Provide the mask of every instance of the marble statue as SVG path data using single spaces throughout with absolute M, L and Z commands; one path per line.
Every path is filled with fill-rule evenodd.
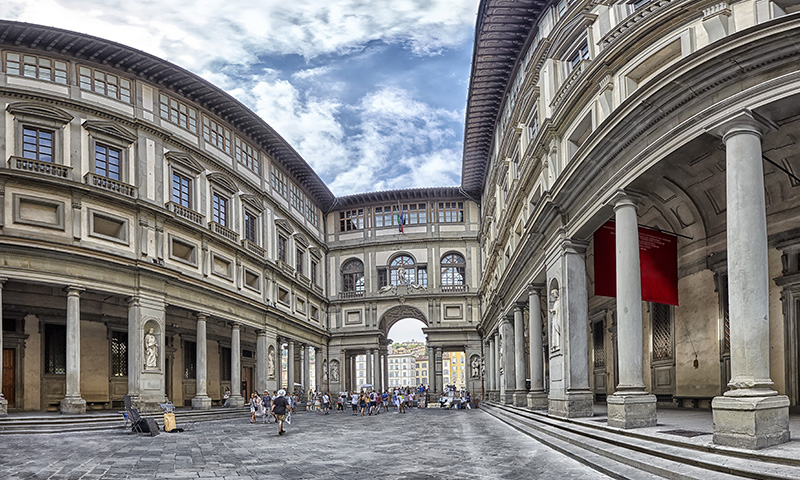
M 474 379 L 480 378 L 480 361 L 478 357 L 479 356 L 473 356 L 471 362 L 471 377 Z
M 275 354 L 274 348 L 270 347 L 269 352 L 267 358 L 267 374 L 268 378 L 273 379 L 275 376 L 275 360 L 274 356 Z
M 406 282 L 406 275 L 405 268 L 401 265 L 397 270 L 398 284 L 405 284 Z
M 559 291 L 556 287 L 551 290 L 551 296 L 553 299 L 552 305 L 549 311 L 552 315 L 551 326 L 551 334 L 550 345 L 551 351 L 556 351 L 560 350 L 561 344 L 561 317 L 560 313 L 561 307 L 561 302 L 559 296 Z
M 331 381 L 335 383 L 340 381 L 339 374 L 339 366 L 338 362 L 334 361 L 331 362 L 330 371 L 330 375 Z
M 154 370 L 158 369 L 158 341 L 154 333 L 154 329 L 150 327 L 144 337 L 145 355 L 145 370 Z
M 327 384 L 328 380 L 328 373 L 327 360 L 323 360 L 322 367 L 323 383 Z

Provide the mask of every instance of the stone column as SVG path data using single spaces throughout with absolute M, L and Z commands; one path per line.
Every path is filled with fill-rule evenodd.
M 257 330 L 256 357 L 256 391 L 261 395 L 265 389 L 268 389 L 267 382 L 267 349 L 267 332 L 264 330 Z
M 656 397 L 646 391 L 643 378 L 643 338 L 642 315 L 641 277 L 639 251 L 637 210 L 635 200 L 622 191 L 618 191 L 612 200 L 614 206 L 616 226 L 615 236 L 616 250 L 616 305 L 618 332 L 618 340 L 617 344 L 619 379 L 615 393 L 607 399 L 608 409 L 608 425 L 619 428 L 637 428 L 655 426 L 657 420 Z
M 310 346 L 306 345 L 302 345 L 303 357 L 303 388 L 307 396 L 311 390 L 310 371 Z
M 789 400 L 772 389 L 773 383 L 770 376 L 769 287 L 768 255 L 761 137 L 768 129 L 767 122 L 748 111 L 743 111 L 724 121 L 714 129 L 724 140 L 726 151 L 727 235 L 727 253 L 731 354 L 731 379 L 723 396 L 715 397 L 712 403 L 715 443 L 728 446 L 755 449 L 788 442 L 790 438 L 788 410 Z
M 519 304 L 514 306 L 514 348 L 515 354 L 514 358 L 515 362 L 515 389 L 513 393 L 513 402 L 515 406 L 527 406 L 526 375 L 526 360 L 524 344 L 524 325 L 523 306 Z
M 435 352 L 434 347 L 428 345 L 428 367 L 429 365 L 428 374 L 428 388 L 430 393 L 436 392 L 436 363 Z
M 543 350 L 542 333 L 543 329 L 542 320 L 540 294 L 543 286 L 539 285 L 530 285 L 528 289 L 529 297 L 529 322 L 530 364 L 531 384 L 527 399 L 527 407 L 533 409 L 547 409 L 548 404 L 547 395 L 544 388 L 544 373 Z
M 79 287 L 71 286 L 65 289 L 67 293 L 66 350 L 66 397 L 60 401 L 60 413 L 75 414 L 82 414 L 86 412 L 86 401 L 81 397 L 80 384 L 80 294 L 85 290 Z
M 494 377 L 493 372 L 493 358 L 494 348 L 493 348 L 491 336 L 489 336 L 484 343 L 485 345 L 485 368 L 484 372 L 485 390 L 485 396 L 484 400 L 488 400 L 493 389 L 493 381 Z
M 383 354 L 383 363 L 382 367 L 383 373 L 383 382 L 382 386 L 384 390 L 388 389 L 389 381 L 388 355 L 388 347 L 384 347 Z
M 551 257 L 557 264 L 548 266 L 549 283 L 557 292 L 555 297 L 551 289 L 548 305 L 552 338 L 550 342 L 550 391 L 548 401 L 548 408 L 551 415 L 573 418 L 594 416 L 593 403 L 594 396 L 589 387 L 589 360 L 588 295 L 586 283 L 586 272 L 585 255 L 587 242 L 564 238 L 556 247 L 557 251 Z
M 438 347 L 434 347 L 435 351 L 435 363 L 436 367 L 435 374 L 436 389 L 435 392 L 440 393 L 444 391 L 443 378 L 442 347 L 436 346 Z
M 231 396 L 229 400 L 229 405 L 233 407 L 244 407 L 245 401 L 241 394 L 241 356 L 240 333 L 240 324 L 235 322 L 232 324 L 231 343 Z
M 292 392 L 294 392 L 295 374 L 295 344 L 293 340 L 289 339 L 287 342 L 287 394 L 291 395 Z
M 501 357 L 500 353 L 501 351 L 501 339 L 499 330 L 494 333 L 493 339 L 494 351 L 494 378 L 493 382 L 494 384 L 493 401 L 501 401 L 502 377 L 501 370 L 502 372 Z
M 370 384 L 374 386 L 373 370 L 374 358 L 374 349 L 368 349 L 365 356 L 366 378 L 366 384 Z
M 200 312 L 197 316 L 197 329 L 196 334 L 197 338 L 196 361 L 196 394 L 192 401 L 192 409 L 199 409 L 206 410 L 211 408 L 211 400 L 207 394 L 207 365 L 208 361 L 207 354 L 208 350 L 207 345 L 207 315 Z
M 503 360 L 502 364 L 503 372 L 503 385 L 502 383 L 503 392 L 501 400 L 502 403 L 513 404 L 514 400 L 513 396 L 516 390 L 516 372 L 514 327 L 510 316 L 504 316 L 500 322 L 500 326 L 502 342 Z
M 3 360 L 2 356 L 3 338 L 3 333 L 2 328 L 3 320 L 2 291 L 4 283 L 8 280 L 4 277 L 0 277 L 0 387 L 1 387 L 3 382 Z M 5 399 L 2 393 L 2 389 L 0 388 L 0 412 L 0 416 L 7 416 L 7 406 L 8 404 L 7 399 Z

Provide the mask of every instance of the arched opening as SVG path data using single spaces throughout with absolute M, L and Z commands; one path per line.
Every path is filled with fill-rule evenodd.
M 388 353 L 387 387 L 392 388 L 418 387 L 429 384 L 429 359 L 427 349 L 427 335 L 424 334 L 423 329 L 426 325 L 421 319 L 407 317 L 395 321 L 389 329 L 387 337 L 392 341 L 388 348 Z

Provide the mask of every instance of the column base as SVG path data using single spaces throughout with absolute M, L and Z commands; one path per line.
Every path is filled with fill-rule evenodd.
M 790 438 L 788 409 L 790 401 L 786 395 L 775 395 L 773 396 L 747 397 L 735 396 L 716 396 L 712 402 L 713 422 L 714 426 L 713 443 L 720 445 L 750 449 L 755 450 L 788 442 Z
M 514 404 L 514 391 L 508 390 L 501 394 L 499 400 L 501 403 L 510 405 Z
M 513 405 L 520 407 L 527 407 L 527 392 L 521 390 L 513 392 Z
M 7 411 L 8 403 L 6 399 L 2 397 L 0 397 L 0 416 L 7 416 L 8 412 Z
M 202 395 L 204 396 L 197 396 L 192 398 L 191 402 L 193 410 L 211 410 L 212 401 L 209 396 Z
M 560 399 L 548 398 L 548 409 L 550 415 L 568 418 L 575 418 L 590 417 L 594 416 L 593 405 L 594 395 L 590 392 L 567 393 L 566 398 Z
M 620 394 L 616 393 L 607 397 L 608 419 L 608 426 L 612 427 L 625 429 L 651 427 L 657 425 L 656 396 L 649 394 Z
M 530 392 L 527 396 L 527 408 L 535 410 L 548 410 L 548 397 L 547 393 L 543 392 Z
M 86 401 L 80 397 L 66 397 L 60 401 L 60 413 L 65 414 L 86 414 Z
M 240 395 L 235 395 L 237 396 L 232 396 L 228 399 L 228 403 L 229 407 L 236 408 L 242 408 L 245 404 L 244 398 Z

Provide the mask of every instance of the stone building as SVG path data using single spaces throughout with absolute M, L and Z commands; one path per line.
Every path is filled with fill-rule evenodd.
M 800 153 L 795 137 L 800 106 L 799 52 L 794 44 L 800 30 L 797 2 L 781 0 L 679 1 L 486 1 L 480 5 L 467 114 L 462 189 L 481 202 L 481 330 L 490 399 L 549 410 L 549 414 L 570 417 L 591 416 L 595 398 L 608 402 L 609 425 L 627 428 L 656 425 L 658 401 L 713 408 L 716 443 L 756 448 L 788 441 L 788 406 L 800 403 L 798 311 L 798 196 Z M 676 270 L 676 300 L 652 301 L 639 278 L 654 270 L 644 263 L 654 245 L 639 240 L 658 236 L 678 244 L 671 261 Z M 614 228 L 610 243 L 597 240 Z
M 145 409 L 165 399 L 207 409 L 229 385 L 238 403 L 253 389 L 318 385 L 335 392 L 356 387 L 356 358 L 363 356 L 366 383 L 387 386 L 388 331 L 395 322 L 410 317 L 424 322 L 428 345 L 428 383 L 434 393 L 442 390 L 442 356 L 449 351 L 464 353 L 466 388 L 478 396 L 569 417 L 590 416 L 595 401 L 607 401 L 610 425 L 629 428 L 656 424 L 658 402 L 713 409 L 716 443 L 755 448 L 788 441 L 788 407 L 800 404 L 800 232 L 798 219 L 800 84 L 799 7 L 791 0 L 482 0 L 479 8 L 467 106 L 461 186 L 377 192 L 335 198 L 304 160 L 262 120 L 223 91 L 179 67 L 126 46 L 72 32 L 27 24 L 0 21 L 0 139 L 0 272 L 2 291 L 3 398 L 0 409 L 81 411 L 112 406 L 127 395 Z M 653 298 L 639 271 L 658 272 L 649 262 L 657 237 L 674 246 L 674 293 L 665 279 Z

